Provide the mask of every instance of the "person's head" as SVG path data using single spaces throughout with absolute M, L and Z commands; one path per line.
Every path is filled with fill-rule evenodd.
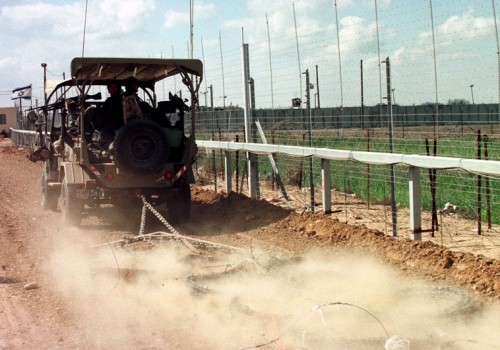
M 125 82 L 126 93 L 136 93 L 138 90 L 139 86 L 139 82 L 136 78 L 132 77 L 129 77 Z
M 112 96 L 116 95 L 120 93 L 120 84 L 119 84 L 116 82 L 112 82 L 107 85 L 107 87 L 108 93 Z

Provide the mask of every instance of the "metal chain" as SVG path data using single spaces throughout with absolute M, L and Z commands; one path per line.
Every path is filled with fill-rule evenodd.
M 142 199 L 143 205 L 141 219 L 141 223 L 140 228 L 139 235 L 143 235 L 144 233 L 146 218 L 146 214 L 147 210 L 145 209 L 148 209 L 157 217 L 159 221 L 163 223 L 171 233 L 178 235 L 180 235 L 180 234 L 175 228 L 171 226 L 168 222 L 151 204 L 147 202 L 144 196 L 141 196 L 141 201 Z
M 139 231 L 139 235 L 143 235 L 144 234 L 146 218 L 147 211 L 146 209 L 146 205 L 143 204 L 142 210 L 140 227 Z M 145 200 L 143 195 L 142 198 L 143 203 L 145 203 Z

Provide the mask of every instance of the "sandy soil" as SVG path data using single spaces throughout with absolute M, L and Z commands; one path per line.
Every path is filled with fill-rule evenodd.
M 193 189 L 193 220 L 177 229 L 186 237 L 227 245 L 223 247 L 207 243 L 178 244 L 166 239 L 134 242 L 129 240 L 136 232 L 122 224 L 110 208 L 103 209 L 99 215 L 86 218 L 79 229 L 60 225 L 60 213 L 41 210 L 39 188 L 41 165 L 26 160 L 27 149 L 19 149 L 3 139 L 0 143 L 1 182 L 0 221 L 0 349 L 242 349 L 246 348 L 293 349 L 299 348 L 322 349 L 383 349 L 387 342 L 410 341 L 412 349 L 500 349 L 500 337 L 496 335 L 500 317 L 500 259 L 466 248 L 480 245 L 467 241 L 458 249 L 449 250 L 441 240 L 416 242 L 402 236 L 396 239 L 362 224 L 346 224 L 335 217 L 290 210 L 274 204 L 274 199 L 253 201 L 239 194 L 221 195 L 200 187 Z M 149 232 L 166 228 L 149 216 Z

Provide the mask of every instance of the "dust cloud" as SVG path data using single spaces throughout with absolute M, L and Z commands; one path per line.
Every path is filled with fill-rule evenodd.
M 499 305 L 485 307 L 476 304 L 458 289 L 442 286 L 432 286 L 404 276 L 399 272 L 368 257 L 343 255 L 329 256 L 309 255 L 299 259 L 251 250 L 241 254 L 222 252 L 197 256 L 179 244 L 156 242 L 152 250 L 143 243 L 131 244 L 128 248 L 106 245 L 98 248 L 80 232 L 66 232 L 55 249 L 50 262 L 50 269 L 61 293 L 73 307 L 78 320 L 74 321 L 98 348 L 123 349 L 242 349 L 260 347 L 270 349 L 499 349 L 500 337 L 498 333 Z

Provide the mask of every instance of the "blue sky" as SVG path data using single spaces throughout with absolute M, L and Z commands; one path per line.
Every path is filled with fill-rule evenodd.
M 316 83 L 315 68 L 317 64 L 322 106 L 352 106 L 360 104 L 360 61 L 363 60 L 365 104 L 377 104 L 380 100 L 380 91 L 375 0 L 194 0 L 194 56 L 205 61 L 206 77 L 202 90 L 212 84 L 215 105 L 242 105 L 242 70 L 241 45 L 243 36 L 250 49 L 250 71 L 256 83 L 256 107 L 288 107 L 292 98 L 300 95 L 305 88 L 304 71 L 309 68 L 312 82 Z M 48 79 L 61 79 L 64 71 L 69 78 L 69 65 L 71 58 L 82 55 L 82 45 L 85 1 L 41 0 L 0 1 L 0 106 L 14 106 L 9 93 L 16 87 L 32 84 L 35 98 L 42 96 L 43 77 L 42 62 L 48 63 Z M 444 103 L 453 98 L 475 99 L 475 103 L 499 103 L 497 47 L 491 0 L 434 0 L 432 8 L 434 24 L 438 95 L 438 101 Z M 156 57 L 187 57 L 189 44 L 189 0 L 88 0 L 85 56 Z M 430 9 L 430 2 L 426 0 L 377 0 L 380 58 L 390 57 L 395 101 L 403 105 L 436 101 L 436 90 Z M 166 84 L 166 91 L 181 90 L 180 80 Z M 385 65 L 382 64 L 382 95 L 385 96 Z M 294 6 L 297 29 L 297 38 L 294 23 Z M 340 46 L 337 42 L 337 25 L 339 30 Z M 340 49 L 340 71 L 338 49 L 339 45 Z

